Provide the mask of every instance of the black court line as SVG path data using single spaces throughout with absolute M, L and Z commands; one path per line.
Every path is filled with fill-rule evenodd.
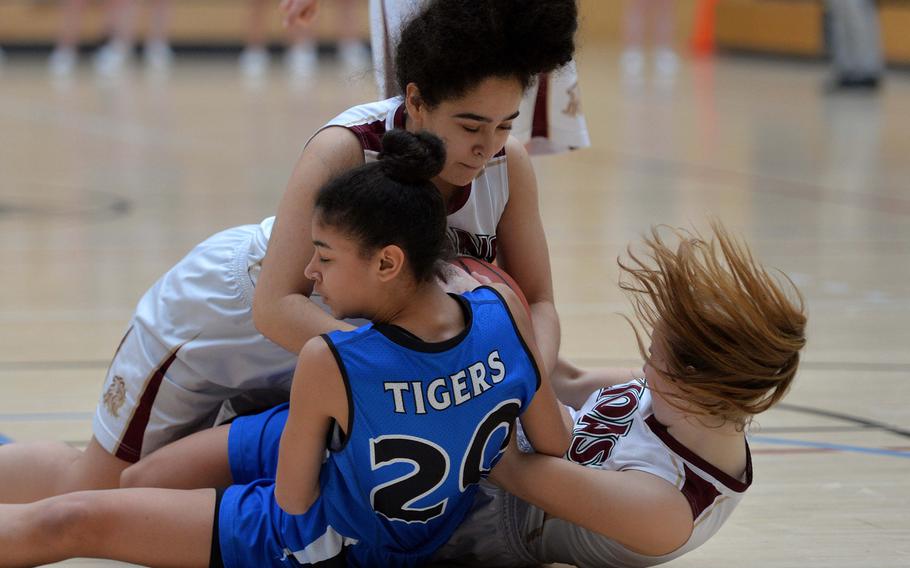
M 881 422 L 843 413 L 787 403 L 782 402 L 774 406 L 779 410 L 795 412 L 839 420 L 871 428 L 879 429 L 903 437 L 910 438 L 910 430 L 900 427 Z

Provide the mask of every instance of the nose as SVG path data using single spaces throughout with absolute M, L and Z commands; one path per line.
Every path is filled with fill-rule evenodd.
M 318 253 L 314 252 L 306 266 L 304 272 L 304 274 L 308 279 L 319 282 L 319 274 L 315 267 L 316 258 Z
M 473 150 L 475 156 L 485 162 L 489 160 L 494 152 L 490 150 L 495 146 L 496 142 L 494 138 L 494 133 L 490 132 L 484 132 L 484 134 L 478 138 L 478 140 L 474 146 Z

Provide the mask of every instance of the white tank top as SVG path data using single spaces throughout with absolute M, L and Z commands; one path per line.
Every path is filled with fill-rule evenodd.
M 651 394 L 641 379 L 601 390 L 592 394 L 581 409 L 574 413 L 575 424 L 572 442 L 566 458 L 589 467 L 615 471 L 638 470 L 658 476 L 679 489 L 689 502 L 695 522 L 694 530 L 686 543 L 670 554 L 658 557 L 640 555 L 607 538 L 559 519 L 545 516 L 543 511 L 529 506 L 527 534 L 540 534 L 540 538 L 528 544 L 532 554 L 543 561 L 569 563 L 580 567 L 623 566 L 648 566 L 666 562 L 698 547 L 716 533 L 737 506 L 752 481 L 752 463 L 747 444 L 747 466 L 744 480 L 735 479 L 702 459 L 671 436 L 665 427 L 656 420 L 651 409 Z
M 509 195 L 506 154 L 503 148 L 489 160 L 470 185 L 460 188 L 449 205 L 448 232 L 457 254 L 470 256 L 493 262 L 496 257 L 496 229 L 508 201 Z M 329 127 L 341 126 L 349 129 L 356 135 L 363 149 L 365 162 L 375 161 L 380 150 L 382 137 L 387 130 L 404 127 L 404 105 L 401 96 L 353 107 L 331 120 L 312 136 Z M 260 224 L 259 234 L 255 236 L 250 253 L 251 266 L 258 264 L 264 256 L 275 217 L 269 217 Z

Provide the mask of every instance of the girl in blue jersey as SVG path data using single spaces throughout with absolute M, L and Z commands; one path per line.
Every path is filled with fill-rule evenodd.
M 468 514 L 478 481 L 489 473 L 507 444 L 515 418 L 521 413 L 525 431 L 538 451 L 558 457 L 568 448 L 569 427 L 541 365 L 526 312 L 509 288 L 483 287 L 461 296 L 447 294 L 436 281 L 437 263 L 447 249 L 445 207 L 430 179 L 441 170 L 445 154 L 441 141 L 429 134 L 394 130 L 385 135 L 380 161 L 360 166 L 325 185 L 317 195 L 312 227 L 313 256 L 305 269 L 336 317 L 368 317 L 373 323 L 353 331 L 337 331 L 309 340 L 301 351 L 288 405 L 183 439 L 160 454 L 210 465 L 209 475 L 221 468 L 221 478 L 235 484 L 224 490 L 133 489 L 72 493 L 25 505 L 0 505 L 0 567 L 41 564 L 79 556 L 99 557 L 157 566 L 293 566 L 297 565 L 408 566 L 423 564 Z

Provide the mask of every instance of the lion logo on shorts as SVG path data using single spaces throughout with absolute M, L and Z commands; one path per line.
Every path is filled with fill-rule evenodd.
M 567 96 L 568 95 L 569 99 L 567 103 L 566 108 L 562 110 L 563 114 L 573 117 L 577 116 L 581 110 L 580 105 L 581 107 L 580 95 L 578 82 L 574 82 L 566 91 Z
M 107 410 L 115 417 L 119 417 L 119 410 L 124 404 L 126 397 L 126 390 L 124 378 L 115 375 L 103 396 L 103 402 Z

